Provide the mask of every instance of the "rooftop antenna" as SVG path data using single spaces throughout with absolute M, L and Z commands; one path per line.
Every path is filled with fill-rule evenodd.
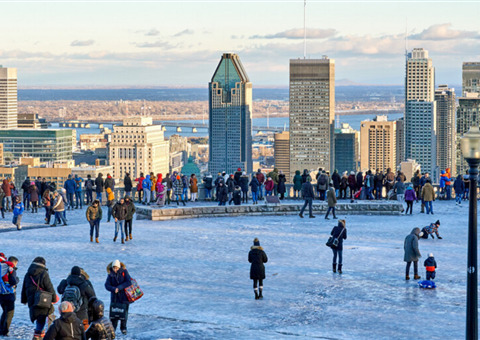
M 304 0 L 304 59 L 306 59 L 306 0 Z

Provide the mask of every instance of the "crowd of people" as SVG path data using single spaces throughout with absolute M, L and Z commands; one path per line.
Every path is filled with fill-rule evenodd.
M 34 330 L 33 340 L 113 340 L 120 320 L 120 332 L 126 336 L 129 305 L 133 302 L 126 296 L 126 288 L 132 285 L 132 280 L 124 264 L 118 260 L 112 261 L 107 267 L 107 276 L 104 287 L 110 294 L 110 318 L 105 317 L 105 304 L 97 298 L 93 285 L 84 269 L 78 266 L 73 266 L 69 275 L 61 281 L 55 290 L 49 274 L 45 258 L 37 256 L 30 265 L 25 275 L 21 289 L 21 303 L 28 306 L 29 310 L 30 321 L 35 325 Z M 17 273 L 18 259 L 13 256 L 6 258 L 4 254 L 0 253 L 1 278 L 0 283 L 0 304 L 3 311 L 0 321 L 0 336 L 8 336 L 14 314 L 17 289 L 20 282 Z M 119 306 L 122 310 L 122 315 L 120 319 L 111 306 Z M 60 318 L 55 319 L 54 306 L 57 302 Z

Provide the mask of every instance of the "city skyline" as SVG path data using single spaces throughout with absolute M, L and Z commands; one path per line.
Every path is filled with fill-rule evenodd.
M 222 2 L 192 1 L 188 2 L 120 3 L 47 3 L 39 2 L 23 3 L 3 2 L 2 7 L 6 15 L 0 26 L 4 35 L 0 49 L 0 65 L 22 69 L 18 76 L 20 86 L 50 85 L 55 86 L 127 85 L 132 86 L 179 85 L 200 87 L 213 71 L 210 65 L 214 64 L 219 53 L 230 51 L 241 56 L 253 82 L 259 86 L 288 86 L 288 60 L 303 57 L 303 1 L 283 3 L 263 2 L 258 3 L 226 1 Z M 479 32 L 475 25 L 474 3 L 423 3 L 415 4 L 415 11 L 411 10 L 409 3 L 388 1 L 384 3 L 362 2 L 335 3 L 308 1 L 307 6 L 307 58 L 315 59 L 325 55 L 337 61 L 337 79 L 348 79 L 356 83 L 377 84 L 402 84 L 404 70 L 402 63 L 405 50 L 405 29 L 408 31 L 408 49 L 424 47 L 436 61 L 438 83 L 460 84 L 462 62 L 478 60 Z

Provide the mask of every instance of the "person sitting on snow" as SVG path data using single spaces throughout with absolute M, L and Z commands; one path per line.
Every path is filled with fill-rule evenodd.
M 431 223 L 430 225 L 425 227 L 422 229 L 422 233 L 423 233 L 421 237 L 425 239 L 427 239 L 429 234 L 434 240 L 434 235 L 435 233 L 438 239 L 442 239 L 442 238 L 439 234 L 438 230 L 440 226 L 440 222 L 438 219 L 435 223 Z
M 434 257 L 433 253 L 430 253 L 428 257 L 424 262 L 424 265 L 426 269 L 426 279 L 429 280 L 434 280 L 435 278 L 437 265 Z

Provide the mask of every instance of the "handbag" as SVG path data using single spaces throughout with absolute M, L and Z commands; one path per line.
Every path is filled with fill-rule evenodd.
M 53 294 L 40 288 L 38 284 L 34 281 L 32 276 L 30 276 L 31 279 L 33 283 L 37 288 L 36 292 L 35 293 L 33 307 L 42 308 L 50 308 L 53 298 Z
M 124 303 L 116 302 L 111 302 L 110 307 L 110 319 L 114 319 L 125 320 L 127 319 L 127 309 L 128 305 Z
M 134 302 L 142 297 L 144 294 L 140 287 L 135 279 L 131 278 L 131 281 L 132 285 L 124 289 L 125 293 L 125 294 L 129 302 Z
M 338 236 L 339 237 L 330 236 L 326 243 L 326 246 L 333 248 L 337 248 L 338 244 L 339 244 L 339 240 L 345 229 L 344 227 L 341 232 Z

